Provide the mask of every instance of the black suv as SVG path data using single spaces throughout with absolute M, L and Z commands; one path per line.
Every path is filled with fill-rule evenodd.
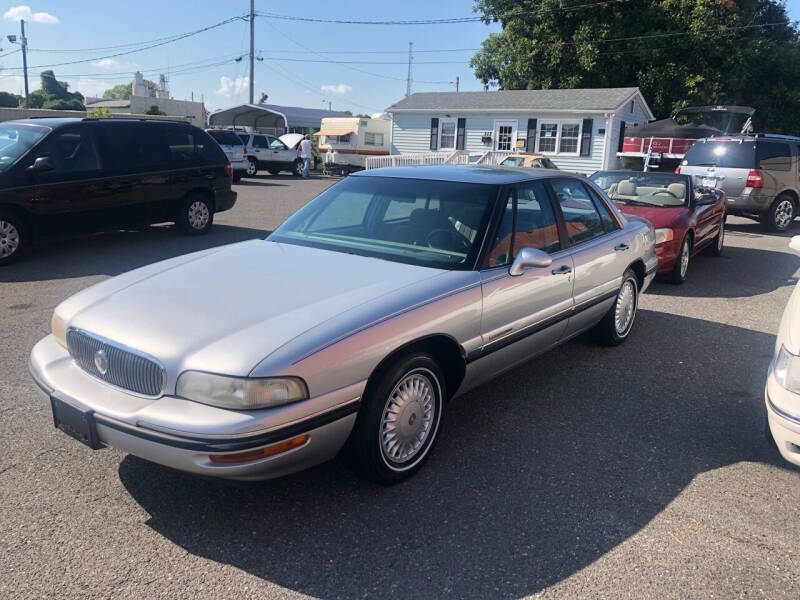
M 232 170 L 227 158 L 217 143 L 201 129 L 183 122 L 127 119 L 105 119 L 48 118 L 0 122 L 0 266 L 12 262 L 28 244 L 47 234 L 173 221 L 188 235 L 205 234 L 212 225 L 214 213 L 233 208 L 237 193 L 231 190 Z

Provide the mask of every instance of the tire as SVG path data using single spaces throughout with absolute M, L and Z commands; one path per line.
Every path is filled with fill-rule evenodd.
M 258 171 L 258 166 L 257 161 L 253 158 L 248 158 L 248 166 L 246 170 L 246 175 L 250 177 L 255 176 Z
M 444 375 L 434 358 L 426 353 L 417 352 L 404 355 L 382 371 L 380 378 L 366 393 L 349 442 L 352 455 L 359 473 L 363 478 L 383 484 L 394 484 L 411 476 L 421 468 L 437 441 L 443 414 L 446 392 Z M 399 394 L 404 388 L 412 393 Z
M 780 233 L 784 232 L 789 229 L 797 213 L 797 207 L 795 201 L 789 196 L 785 194 L 778 196 L 764 215 L 762 220 L 762 224 L 767 230 Z
M 681 284 L 685 282 L 691 255 L 691 237 L 687 234 L 682 241 L 678 256 L 672 270 L 668 276 L 669 281 L 674 284 Z
M 606 314 L 594 329 L 595 338 L 599 343 L 609 346 L 615 346 L 620 344 L 628 338 L 633 327 L 638 307 L 639 286 L 636 274 L 632 269 L 628 268 L 624 273 L 620 288 L 613 304 Z
M 277 176 L 280 172 L 280 170 L 278 169 L 269 169 L 268 172 L 273 176 Z
M 302 176 L 303 164 L 301 159 L 294 160 L 292 172 L 295 177 L 300 177 Z
M 710 256 L 718 257 L 722 254 L 724 247 L 724 236 L 725 234 L 724 219 L 721 223 L 720 228 L 718 233 L 715 237 L 710 245 L 705 248 L 704 253 Z
M 28 242 L 27 231 L 22 220 L 11 212 L 0 209 L 0 266 L 4 266 L 12 263 L 24 252 L 27 247 Z
M 210 199 L 206 196 L 202 194 L 190 194 L 182 205 L 176 223 L 183 233 L 190 235 L 201 235 L 207 233 L 210 229 L 213 223 L 214 213 L 213 205 Z

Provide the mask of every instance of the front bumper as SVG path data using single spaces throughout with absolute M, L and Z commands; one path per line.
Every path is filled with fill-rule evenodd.
M 261 411 L 233 411 L 205 405 L 172 396 L 145 398 L 116 388 L 94 378 L 80 369 L 52 335 L 40 341 L 33 349 L 29 363 L 31 376 L 44 395 L 57 397 L 92 413 L 98 441 L 156 463 L 195 474 L 239 480 L 260 480 L 278 477 L 307 468 L 333 458 L 347 439 L 354 425 L 365 381 L 293 404 Z M 279 454 L 246 462 L 221 464 L 212 462 L 210 456 L 256 450 L 304 434 L 309 438 L 303 445 Z
M 237 198 L 237 192 L 229 189 L 219 190 L 216 193 L 216 207 L 215 212 L 222 212 L 231 209 L 235 205 Z
M 674 240 L 669 242 L 655 245 L 655 253 L 658 259 L 658 266 L 657 273 L 660 274 L 668 273 L 673 269 L 679 253 L 681 240 L 676 243 Z
M 769 428 L 780 453 L 784 459 L 793 464 L 800 466 L 800 395 L 790 392 L 778 384 L 770 371 L 765 390 L 765 399 Z

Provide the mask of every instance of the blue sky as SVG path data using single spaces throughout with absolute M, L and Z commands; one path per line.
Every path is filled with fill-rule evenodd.
M 131 81 L 133 70 L 142 70 L 149 79 L 157 80 L 159 71 L 168 75 L 173 98 L 203 97 L 210 110 L 247 102 L 247 58 L 237 63 L 234 58 L 249 51 L 248 23 L 240 21 L 161 47 L 102 60 L 102 56 L 126 49 L 68 52 L 63 50 L 99 48 L 156 39 L 198 29 L 248 11 L 249 0 L 164 0 L 114 1 L 82 0 L 75 2 L 32 0 L 29 5 L 11 3 L 2 12 L 13 11 L 1 21 L 3 38 L 1 55 L 16 49 L 4 39 L 7 34 L 19 33 L 19 24 L 14 18 L 25 14 L 30 67 L 94 58 L 90 62 L 52 67 L 58 77 L 86 95 L 97 95 L 114 84 Z M 373 113 L 382 110 L 404 96 L 408 43 L 413 41 L 415 50 L 454 50 L 458 51 L 415 53 L 413 91 L 455 90 L 450 83 L 460 76 L 460 90 L 482 90 L 467 63 L 487 34 L 500 28 L 476 22 L 457 24 L 402 26 L 375 26 L 313 23 L 256 18 L 255 47 L 266 60 L 256 63 L 255 91 L 268 93 L 270 103 L 318 107 L 330 101 L 334 109 Z M 474 16 L 471 0 L 438 2 L 407 0 L 402 3 L 306 1 L 297 5 L 256 0 L 256 10 L 315 18 L 378 20 L 430 19 Z M 0 90 L 19 92 L 22 88 L 20 53 L 0 57 Z M 361 61 L 401 64 L 338 64 L 306 61 Z M 38 87 L 38 67 L 28 71 L 32 89 Z M 442 61 L 454 64 L 424 64 Z
M 91 50 L 156 39 L 195 30 L 247 12 L 249 0 L 82 0 L 65 3 L 61 0 L 30 0 L 30 4 L 9 3 L 2 10 L 2 50 L 0 54 L 0 90 L 20 92 L 22 88 L 20 53 L 5 55 L 17 47 L 5 41 L 6 34 L 19 34 L 18 17 L 26 16 L 31 90 L 38 87 L 39 66 L 74 61 L 86 62 L 52 67 L 58 77 L 86 95 L 99 95 L 111 85 L 131 81 L 133 71 L 142 70 L 147 78 L 157 80 L 158 72 L 168 75 L 172 97 L 203 99 L 210 110 L 247 102 L 247 59 L 235 63 L 235 57 L 248 53 L 248 24 L 241 20 L 164 46 L 106 59 L 101 58 L 127 49 Z M 408 42 L 414 42 L 413 91 L 454 90 L 452 83 L 458 75 L 461 90 L 482 90 L 467 63 L 488 33 L 500 30 L 497 24 L 487 26 L 479 22 L 406 26 L 377 26 L 314 23 L 260 18 L 256 20 L 256 51 L 266 60 L 256 63 L 255 94 L 268 93 L 270 103 L 314 107 L 326 106 L 329 100 L 334 109 L 371 113 L 382 110 L 404 96 Z M 256 0 L 256 10 L 313 18 L 372 20 L 436 19 L 474 16 L 471 0 L 382 2 L 362 1 L 339 2 L 308 0 L 297 5 Z M 791 18 L 800 20 L 800 0 L 787 1 Z M 383 64 L 340 64 L 349 61 L 364 61 Z

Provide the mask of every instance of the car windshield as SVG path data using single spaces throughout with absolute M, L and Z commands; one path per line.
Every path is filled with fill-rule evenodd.
M 755 145 L 752 141 L 698 141 L 693 144 L 686 154 L 681 164 L 689 166 L 713 166 L 723 168 L 733 168 L 752 169 L 756 168 Z
M 524 157 L 507 157 L 499 164 L 502 166 L 520 167 L 524 166 Z
M 50 131 L 49 128 L 37 125 L 20 124 L 10 123 L 4 123 L 0 125 L 0 172 L 4 171 L 17 161 L 16 160 L 24 154 Z
M 355 176 L 346 179 L 328 189 L 297 212 L 266 239 L 273 241 L 308 246 L 429 267 L 454 270 L 469 270 L 474 264 L 497 190 L 493 185 L 476 184 L 429 180 L 366 176 Z
M 676 174 L 649 172 L 627 172 L 601 171 L 593 174 L 590 178 L 595 184 L 602 188 L 611 199 L 620 204 L 627 205 L 636 205 L 660 207 L 672 207 L 685 205 L 688 200 L 688 177 Z
M 209 130 L 208 132 L 211 137 L 221 145 L 241 146 L 243 143 L 239 136 L 231 131 L 217 130 Z

